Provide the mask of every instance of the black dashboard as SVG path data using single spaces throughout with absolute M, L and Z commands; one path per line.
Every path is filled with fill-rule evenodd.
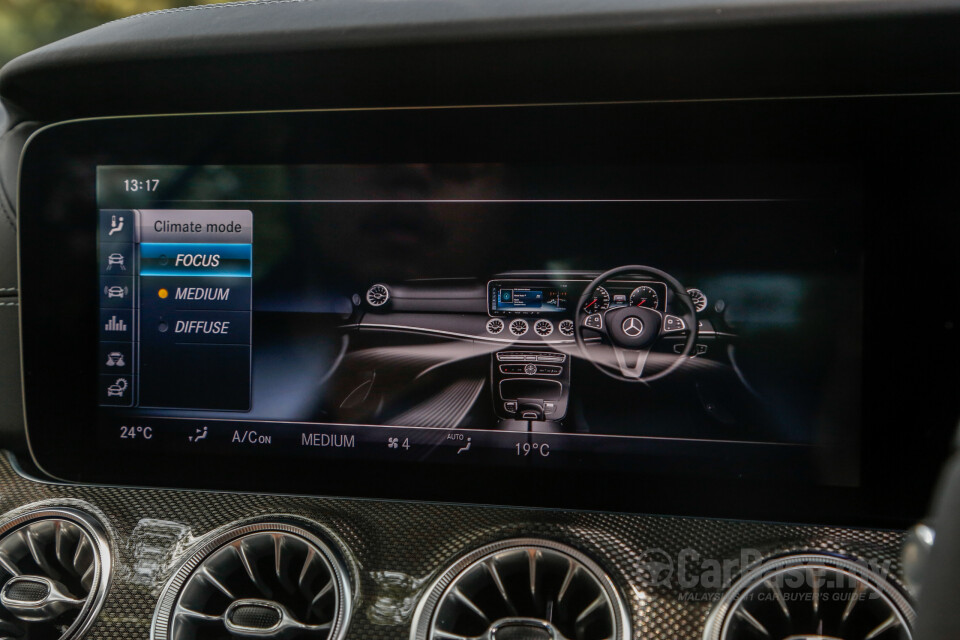
M 928 535 L 920 528 L 957 424 L 957 233 L 960 64 L 950 32 L 960 16 L 951 6 L 681 4 L 674 8 L 550 4 L 465 7 L 413 1 L 396 3 L 253 2 L 148 14 L 106 25 L 19 58 L 0 73 L 0 90 L 8 119 L 0 147 L 4 216 L 0 226 L 0 420 L 6 456 L 0 468 L 0 627 L 16 637 L 290 638 L 452 640 L 914 638 L 916 588 L 908 553 Z

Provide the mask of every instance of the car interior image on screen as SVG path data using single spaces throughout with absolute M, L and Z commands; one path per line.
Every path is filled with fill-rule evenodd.
M 954 640 L 960 636 L 960 56 L 960 5 L 936 0 L 591 0 L 462 0 L 183 0 L 151 0 L 143 15 L 121 0 L 61 4 L 40 0 L 37 8 L 0 2 L 0 54 L 29 41 L 18 25 L 102 24 L 15 57 L 0 69 L 0 640 Z

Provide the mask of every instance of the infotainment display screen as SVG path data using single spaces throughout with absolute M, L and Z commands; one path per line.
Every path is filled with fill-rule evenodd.
M 641 169 L 622 166 L 579 168 L 446 163 L 439 165 L 102 166 L 97 167 L 99 436 L 106 446 L 137 440 L 158 447 L 224 451 L 245 447 L 269 455 L 300 455 L 518 465 L 535 456 L 543 466 L 564 467 L 592 452 L 605 468 L 637 464 L 637 455 L 657 451 L 697 452 L 705 472 L 732 455 L 738 473 L 762 477 L 783 472 L 844 486 L 857 484 L 862 243 L 857 200 L 849 194 L 811 197 L 794 184 L 785 196 L 720 198 L 692 188 L 683 199 L 651 198 Z M 564 185 L 548 199 L 537 195 Z
M 539 283 L 535 282 L 511 281 L 503 282 L 495 281 L 488 284 L 489 314 L 494 315 L 517 314 L 534 314 L 541 313 L 552 314 L 566 311 L 568 304 L 568 292 L 566 284 L 547 281 Z
M 674 118 L 681 110 L 634 106 L 414 110 L 132 118 L 56 125 L 37 134 L 24 152 L 20 197 L 21 299 L 27 422 L 31 450 L 42 469 L 69 480 L 629 510 L 743 517 L 826 518 L 885 513 L 891 500 L 909 503 L 917 485 L 887 472 L 892 459 L 928 484 L 934 473 L 920 463 L 932 439 L 906 440 L 918 404 L 935 405 L 956 378 L 928 375 L 936 361 L 954 362 L 949 311 L 940 311 L 949 250 L 924 249 L 949 238 L 933 191 L 889 195 L 905 169 L 876 168 L 890 155 L 853 156 L 802 144 L 794 127 L 812 105 L 776 104 L 710 106 L 684 108 L 704 117 Z M 877 211 L 920 218 L 914 235 L 877 221 Z M 929 426 L 944 438 L 956 420 L 945 414 Z M 694 122 L 713 132 L 708 141 L 691 133 Z

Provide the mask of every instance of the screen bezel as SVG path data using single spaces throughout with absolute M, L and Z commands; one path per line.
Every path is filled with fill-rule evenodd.
M 952 150 L 938 141 L 918 141 L 881 130 L 883 121 L 909 110 L 951 109 L 957 105 L 946 98 L 921 104 L 904 100 L 741 102 L 372 110 L 111 118 L 71 122 L 45 127 L 31 138 L 21 158 L 19 243 L 23 380 L 29 446 L 37 466 L 55 478 L 86 482 L 633 511 L 654 513 L 900 526 L 920 515 L 956 419 L 956 407 L 942 403 L 920 437 L 907 443 L 884 431 L 862 440 L 862 486 L 853 488 L 754 482 L 732 476 L 709 482 L 683 473 L 595 473 L 576 469 L 498 468 L 494 474 L 427 464 L 328 462 L 320 472 L 310 462 L 249 456 L 159 455 L 136 452 L 106 456 L 92 435 L 96 412 L 92 365 L 96 341 L 85 337 L 81 327 L 93 326 L 96 298 L 84 293 L 84 283 L 61 275 L 56 267 L 93 263 L 96 249 L 95 169 L 100 164 L 269 164 L 453 162 L 582 163 L 600 157 L 613 162 L 676 163 L 725 166 L 732 163 L 840 163 L 860 168 L 867 205 L 880 215 L 892 206 L 890 173 L 903 177 L 904 167 L 889 158 L 920 155 L 930 159 L 923 167 L 941 166 Z M 883 329 L 871 325 L 864 326 L 864 388 L 890 387 L 883 383 Z M 905 380 L 903 393 L 924 399 L 957 387 L 954 365 L 934 385 Z M 879 288 L 879 271 L 870 264 L 891 238 L 872 236 L 867 249 L 865 295 Z M 864 402 L 864 425 L 877 418 L 875 406 Z M 944 333 L 947 354 L 955 354 L 954 334 Z M 445 476 L 460 477 L 460 482 L 436 482 Z M 49 261 L 51 243 L 61 259 Z M 890 460 L 897 460 L 898 473 L 890 473 Z

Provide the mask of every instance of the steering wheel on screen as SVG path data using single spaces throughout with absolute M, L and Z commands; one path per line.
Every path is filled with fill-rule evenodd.
M 601 274 L 586 286 L 575 310 L 575 338 L 582 355 L 604 374 L 621 381 L 648 383 L 664 378 L 677 370 L 693 351 L 698 333 L 698 324 L 694 305 L 682 284 L 672 276 L 656 268 L 640 265 L 629 265 L 615 268 Z M 611 308 L 595 313 L 588 313 L 584 307 L 597 288 L 613 278 L 625 275 L 647 277 L 665 282 L 673 294 L 673 300 L 679 302 L 683 310 L 680 316 L 666 314 L 658 310 L 636 306 L 626 306 Z M 664 335 L 687 334 L 682 351 L 678 354 L 670 354 L 674 359 L 665 369 L 645 376 L 644 371 L 650 351 Z M 587 338 L 598 338 L 606 356 L 612 352 L 615 359 L 599 358 L 588 350 Z

